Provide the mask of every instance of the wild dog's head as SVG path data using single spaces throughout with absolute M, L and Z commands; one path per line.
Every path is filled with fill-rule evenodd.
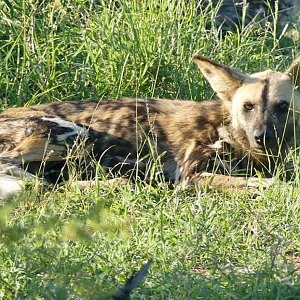
M 279 148 L 284 149 L 288 146 L 292 146 L 295 135 L 295 130 L 300 123 L 300 57 L 293 62 L 286 72 L 282 73 L 269 70 L 251 75 L 247 75 L 226 66 L 221 65 L 201 56 L 195 56 L 194 60 L 215 91 L 224 103 L 224 106 L 231 115 L 233 135 L 234 139 L 245 149 L 252 150 L 257 153 L 263 153 L 266 149 L 274 154 L 278 154 Z

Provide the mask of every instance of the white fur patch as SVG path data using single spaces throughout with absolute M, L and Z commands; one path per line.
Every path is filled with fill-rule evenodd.
M 275 180 L 274 178 L 249 178 L 247 182 L 247 187 L 252 187 L 257 188 L 259 187 L 268 188 L 272 185 L 274 184 Z
M 207 146 L 213 149 L 222 149 L 223 147 L 223 141 L 221 140 L 216 141 L 214 144 L 210 144 Z
M 43 120 L 54 122 L 58 124 L 61 127 L 72 129 L 72 131 L 56 136 L 57 141 L 60 142 L 66 140 L 68 137 L 78 135 L 82 135 L 84 131 L 84 129 L 76 124 L 72 122 L 64 120 L 60 118 L 56 117 L 50 118 L 52 117 L 42 117 Z
M 6 177 L 2 178 L 0 176 L 0 198 L 5 199 L 20 193 L 21 192 L 22 192 L 23 181 L 22 180 L 18 180 L 12 177 L 4 176 Z
M 0 158 L 1 157 L 5 154 L 7 154 L 5 153 L 9 151 L 9 150 L 8 146 L 5 150 L 4 148 L 0 154 Z
M 200 174 L 200 177 L 211 177 L 215 174 L 207 172 L 206 172 L 204 172 Z
M 22 169 L 15 165 L 8 164 L 6 165 L 1 166 L 2 168 L 0 172 L 0 199 L 3 199 L 11 197 L 18 194 L 23 191 L 22 190 L 24 185 L 24 180 L 28 181 L 29 180 L 33 180 L 37 177 L 32 174 Z

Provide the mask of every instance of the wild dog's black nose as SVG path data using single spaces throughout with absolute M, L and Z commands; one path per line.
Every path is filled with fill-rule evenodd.
M 254 130 L 254 134 L 255 142 L 256 140 L 257 144 L 262 145 L 267 144 L 267 143 L 270 138 L 270 133 L 268 131 L 262 130 Z

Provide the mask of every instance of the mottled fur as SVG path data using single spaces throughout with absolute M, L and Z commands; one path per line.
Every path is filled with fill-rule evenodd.
M 284 160 L 294 140 L 299 120 L 300 103 L 299 82 L 299 59 L 294 61 L 285 74 L 269 70 L 251 75 L 247 75 L 197 55 L 194 60 L 210 83 L 220 99 L 200 102 L 156 99 L 91 100 L 53 103 L 21 108 L 8 109 L 0 115 L 0 154 L 1 174 L 0 193 L 4 197 L 20 189 L 5 189 L 5 181 L 15 185 L 21 183 L 20 178 L 30 179 L 36 174 L 52 181 L 69 178 L 69 170 L 65 165 L 66 158 L 79 153 L 84 162 L 84 167 L 80 164 L 83 175 L 89 178 L 94 176 L 94 162 L 99 161 L 104 169 L 111 173 L 130 175 L 131 170 L 138 169 L 140 177 L 146 175 L 153 160 L 159 158 L 166 179 L 173 183 L 209 185 L 226 189 L 234 189 L 257 184 L 255 180 L 248 177 L 254 175 L 257 170 L 268 176 L 273 173 L 276 164 Z M 265 179 L 263 183 L 268 186 L 270 180 Z

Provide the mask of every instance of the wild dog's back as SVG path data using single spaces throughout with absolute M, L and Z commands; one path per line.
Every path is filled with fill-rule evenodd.
M 33 118 L 45 118 L 56 126 L 65 130 L 69 126 L 70 130 L 74 127 L 73 123 L 93 130 L 94 138 L 93 154 L 101 160 L 102 165 L 107 168 L 122 164 L 122 170 L 127 171 L 135 167 L 137 156 L 141 159 L 139 166 L 140 170 L 145 171 L 147 160 L 142 160 L 151 152 L 156 157 L 164 153 L 161 159 L 164 166 L 164 172 L 167 178 L 173 181 L 178 181 L 182 174 L 179 170 L 179 166 L 192 174 L 196 166 L 199 171 L 203 170 L 207 171 L 207 162 L 216 152 L 215 144 L 219 139 L 218 128 L 228 123 L 228 117 L 224 112 L 221 101 L 211 101 L 201 102 L 154 99 L 128 99 L 117 100 L 93 100 L 44 104 L 25 108 L 9 109 L 0 115 L 0 124 L 10 119 L 14 119 L 14 125 L 19 123 L 24 128 L 24 119 L 33 120 Z M 33 124 L 27 123 L 28 128 Z M 66 121 L 71 122 L 66 125 Z M 40 144 L 44 146 L 45 142 Z

